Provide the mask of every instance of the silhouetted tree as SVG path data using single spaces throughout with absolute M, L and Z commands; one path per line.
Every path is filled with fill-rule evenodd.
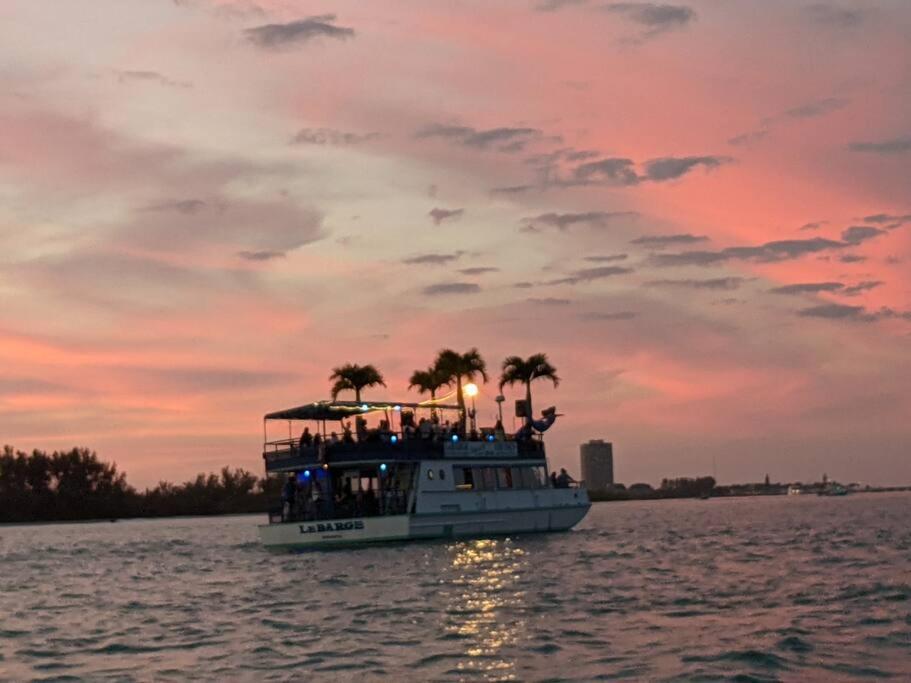
M 444 349 L 440 351 L 435 362 L 434 366 L 441 374 L 447 378 L 447 383 L 456 383 L 457 401 L 459 408 L 459 421 L 460 431 L 464 433 L 466 425 L 466 414 L 463 390 L 463 380 L 470 381 L 474 380 L 476 376 L 480 375 L 485 383 L 489 380 L 486 371 L 486 364 L 475 347 L 462 354 L 450 349 Z
M 556 368 L 549 363 L 547 356 L 543 353 L 537 353 L 525 359 L 518 356 L 512 356 L 505 359 L 502 366 L 502 371 L 499 386 L 501 393 L 505 385 L 512 385 L 518 382 L 524 385 L 526 390 L 526 401 L 527 420 L 533 420 L 534 416 L 532 411 L 531 384 L 535 379 L 550 379 L 556 388 L 560 380 L 556 373 Z
M 361 390 L 368 387 L 379 385 L 386 387 L 383 375 L 372 365 L 361 366 L 356 364 L 346 364 L 341 366 L 334 368 L 328 380 L 334 381 L 332 389 L 332 397 L 334 401 L 340 392 L 349 390 L 355 392 L 355 398 L 356 402 L 361 402 Z
M 436 400 L 436 391 L 451 382 L 450 378 L 436 366 L 432 366 L 425 370 L 418 370 L 414 371 L 410 379 L 408 389 L 416 386 L 419 394 L 429 393 L 432 402 Z M 431 402 L 431 414 L 436 415 L 436 409 Z

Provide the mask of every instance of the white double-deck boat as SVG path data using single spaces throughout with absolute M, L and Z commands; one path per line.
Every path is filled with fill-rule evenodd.
M 271 549 L 299 549 L 363 543 L 438 538 L 453 538 L 568 530 L 583 519 L 591 505 L 585 488 L 573 483 L 561 487 L 548 477 L 544 443 L 530 421 L 514 436 L 489 428 L 463 434 L 434 420 L 415 421 L 418 414 L 429 409 L 425 404 L 382 402 L 321 401 L 265 415 L 264 457 L 267 474 L 283 478 L 282 508 L 271 510 L 268 523 L 259 527 L 262 542 Z M 269 430 L 277 422 L 288 422 L 288 438 L 270 441 Z M 300 421 L 316 423 L 316 442 L 308 430 L 299 437 Z M 434 416 L 458 410 L 457 406 L 434 406 Z M 380 418 L 378 428 L 366 428 L 368 414 Z M 327 425 L 336 426 L 335 438 L 326 436 Z M 349 429 L 353 420 L 357 430 Z

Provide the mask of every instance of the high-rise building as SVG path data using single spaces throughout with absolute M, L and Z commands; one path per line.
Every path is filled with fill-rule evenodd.
M 612 443 L 600 439 L 596 439 L 580 445 L 581 474 L 587 488 L 593 491 L 604 490 L 612 486 L 614 482 L 613 457 Z

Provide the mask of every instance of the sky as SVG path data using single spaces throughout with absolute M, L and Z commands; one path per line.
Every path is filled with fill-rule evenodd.
M 230 466 L 261 472 L 262 414 L 329 396 L 331 367 L 347 362 L 375 364 L 389 385 L 364 392 L 371 399 L 419 400 L 406 381 L 413 370 L 427 368 L 440 348 L 479 349 L 492 372 L 477 401 L 481 424 L 493 423 L 499 366 L 505 356 L 547 353 L 562 382 L 534 385 L 535 408 L 555 405 L 563 415 L 546 436 L 552 465 L 578 472 L 578 444 L 595 437 L 614 442 L 616 479 L 626 483 L 715 473 L 720 482 L 834 479 L 879 484 L 911 482 L 911 2 L 875 0 L 861 3 L 754 0 L 657 3 L 550 0 L 311 2 L 284 0 L 5 0 L 0 6 L 0 441 L 26 450 L 87 446 L 118 465 L 140 488 Z

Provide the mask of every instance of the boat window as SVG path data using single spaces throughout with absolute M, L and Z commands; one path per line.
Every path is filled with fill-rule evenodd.
M 454 476 L 457 490 L 472 490 L 474 487 L 474 480 L 472 470 L 472 468 L 466 467 L 454 469 Z
M 480 469 L 482 469 L 482 473 L 484 484 L 484 488 L 488 490 L 496 490 L 496 472 L 494 467 L 485 467 Z
M 510 467 L 500 467 L 496 468 L 497 478 L 497 487 L 501 489 L 509 489 L 513 488 L 513 485 Z
M 485 490 L 485 483 L 483 475 L 483 468 L 475 467 L 471 468 L 472 476 L 473 480 L 474 488 L 478 490 Z
M 428 468 L 427 473 L 427 477 L 429 480 L 433 480 L 434 478 L 434 474 L 432 469 Z
M 440 480 L 445 480 L 445 470 L 442 468 L 440 468 L 438 473 L 439 475 Z

